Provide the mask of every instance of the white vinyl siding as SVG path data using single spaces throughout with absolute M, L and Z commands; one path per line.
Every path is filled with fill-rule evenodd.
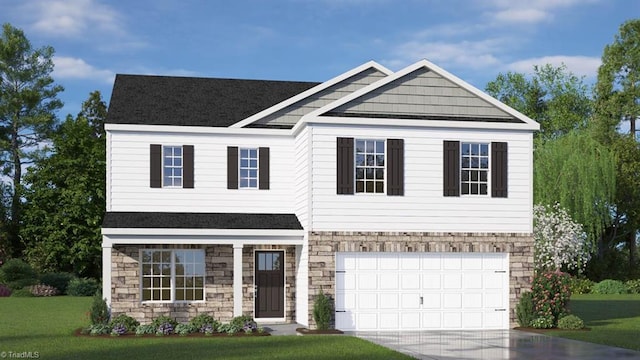
M 293 165 L 294 169 L 295 199 L 295 213 L 304 229 L 308 228 L 310 200 L 311 193 L 310 188 L 310 175 L 311 171 L 310 154 L 310 136 L 311 128 L 305 127 L 295 138 L 295 146 L 294 150 L 295 156 Z
M 110 145 L 110 152 L 108 168 L 109 198 L 109 211 L 223 212 L 286 213 L 293 213 L 294 187 L 294 167 L 293 138 L 282 136 L 262 136 L 214 135 L 167 133 L 109 131 Z M 191 144 L 195 146 L 194 160 L 195 174 L 194 183 L 197 184 L 194 189 L 166 188 L 161 191 L 149 187 L 149 143 L 166 144 Z M 227 146 L 236 146 L 243 148 L 270 147 L 270 191 L 240 191 L 227 189 Z
M 531 132 L 424 128 L 385 128 L 348 126 L 313 125 L 312 192 L 312 231 L 420 231 L 443 232 L 521 232 L 528 233 L 532 231 L 531 209 L 532 205 L 532 136 Z M 345 136 L 357 138 L 379 138 L 383 137 L 404 139 L 405 173 L 405 192 L 403 197 L 375 196 L 340 196 L 336 194 L 336 138 Z M 509 198 L 495 198 L 481 196 L 443 197 L 443 143 L 444 139 L 465 142 L 480 142 L 503 141 L 509 144 L 508 165 Z

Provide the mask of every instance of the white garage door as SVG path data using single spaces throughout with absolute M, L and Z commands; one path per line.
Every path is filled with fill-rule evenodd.
M 509 329 L 509 265 L 508 254 L 498 253 L 336 253 L 336 328 L 343 330 L 376 331 L 393 330 L 462 329 Z

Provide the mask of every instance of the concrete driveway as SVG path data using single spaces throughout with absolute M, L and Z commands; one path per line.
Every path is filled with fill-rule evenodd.
M 513 330 L 497 330 L 493 331 L 430 331 L 408 332 L 350 332 L 350 334 L 414 357 L 418 359 L 489 359 L 493 360 L 508 359 L 542 359 L 546 360 L 567 359 L 595 360 L 608 359 L 640 359 L 640 352 L 624 349 L 578 341 Z

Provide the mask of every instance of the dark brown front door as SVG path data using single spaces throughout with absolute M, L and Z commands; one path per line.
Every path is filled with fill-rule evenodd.
M 284 252 L 280 251 L 255 251 L 255 284 L 257 289 L 255 303 L 255 318 L 280 318 L 284 317 Z

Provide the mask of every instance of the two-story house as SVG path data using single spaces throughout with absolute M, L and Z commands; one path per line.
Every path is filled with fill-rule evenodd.
M 529 288 L 533 270 L 532 209 L 532 138 L 539 124 L 424 59 L 395 73 L 371 61 L 323 83 L 125 75 L 116 76 L 107 119 L 107 210 L 103 225 L 103 292 L 114 315 L 124 312 L 146 323 L 162 313 L 183 321 L 204 312 L 224 321 L 245 313 L 261 321 L 295 322 L 313 327 L 312 309 L 315 296 L 321 291 L 335 299 L 335 327 L 344 330 L 487 329 L 504 329 L 515 323 L 515 305 L 522 290 Z

